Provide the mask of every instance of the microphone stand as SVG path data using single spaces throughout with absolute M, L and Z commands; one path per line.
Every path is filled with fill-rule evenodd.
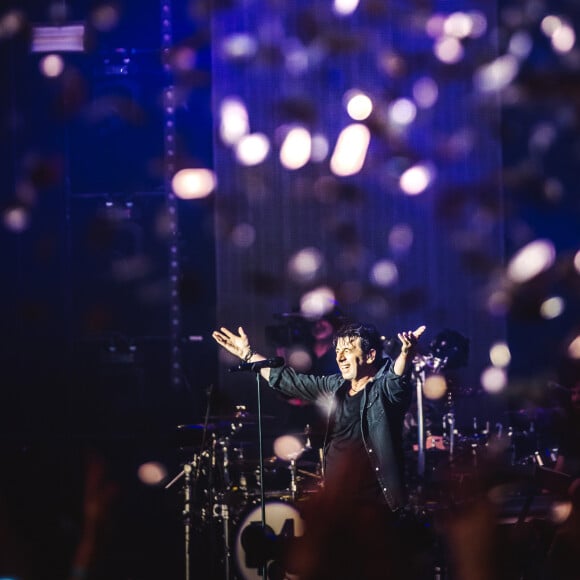
M 265 496 L 264 483 L 263 441 L 261 399 L 260 376 L 260 368 L 251 368 L 256 375 L 257 401 L 258 435 L 259 467 L 260 478 L 259 479 L 260 502 L 261 512 L 261 520 L 262 536 L 265 541 L 266 523 Z M 262 578 L 266 578 L 266 563 L 265 558 L 260 567 L 260 574 Z
M 258 432 L 259 466 L 259 472 L 260 476 L 259 481 L 261 516 L 261 528 L 263 543 L 265 547 L 266 539 L 266 513 L 264 483 L 263 438 L 263 431 L 262 427 L 263 421 L 261 400 L 260 377 L 260 372 L 262 368 L 276 368 L 284 365 L 284 359 L 281 357 L 275 357 L 253 362 L 245 362 L 229 369 L 230 372 L 245 371 L 250 371 L 256 374 Z M 262 578 L 266 578 L 266 559 L 265 556 L 259 570 Z
M 417 438 L 418 448 L 417 471 L 418 475 L 422 479 L 425 473 L 425 448 L 424 425 L 423 394 L 423 388 L 425 381 L 425 365 L 424 360 L 420 357 L 416 357 L 414 360 L 414 373 L 416 384 L 417 418 Z

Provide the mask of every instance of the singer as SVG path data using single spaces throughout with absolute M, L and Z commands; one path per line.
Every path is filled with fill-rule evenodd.
M 288 396 L 314 402 L 323 397 L 332 397 L 324 445 L 324 490 L 310 508 L 314 513 L 306 514 L 308 540 L 301 543 L 294 561 L 303 563 L 304 568 L 296 571 L 302 579 L 327 578 L 381 578 L 404 577 L 404 570 L 397 570 L 397 565 L 403 564 L 409 574 L 409 560 L 402 557 L 401 548 L 395 529 L 396 514 L 404 505 L 402 428 L 404 416 L 412 397 L 409 373 L 413 350 L 426 326 L 397 334 L 402 346 L 398 358 L 383 357 L 383 343 L 377 328 L 367 324 L 355 323 L 344 326 L 336 332 L 333 342 L 339 373 L 326 376 L 305 375 L 286 365 L 272 369 L 270 365 L 260 368 L 260 374 L 272 388 Z M 222 327 L 212 335 L 218 344 L 247 363 L 263 361 L 265 357 L 253 351 L 248 337 L 241 326 L 236 333 Z

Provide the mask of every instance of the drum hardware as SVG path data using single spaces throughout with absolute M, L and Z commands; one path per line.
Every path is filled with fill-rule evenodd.
M 222 522 L 223 534 L 223 542 L 224 552 L 223 556 L 224 570 L 224 576 L 226 580 L 229 580 L 230 576 L 231 549 L 230 544 L 230 520 L 229 507 L 227 502 L 214 505 L 213 513 L 215 517 L 220 518 Z
M 290 484 L 290 489 L 292 501 L 296 501 L 297 491 L 297 471 L 296 460 L 294 457 L 290 462 L 290 477 L 291 475 Z
M 303 459 L 303 454 L 311 449 L 309 425 L 301 435 L 302 442 L 298 451 L 292 450 L 282 459 L 275 456 L 264 458 L 260 401 L 258 401 L 258 413 L 254 415 L 248 413 L 245 406 L 238 406 L 232 415 L 207 415 L 204 424 L 181 425 L 177 427 L 180 433 L 192 433 L 202 439 L 202 445 L 192 449 L 193 455 L 183 464 L 182 471 L 167 485 L 166 490 L 182 478 L 184 503 L 183 509 L 186 580 L 193 574 L 191 554 L 195 552 L 199 543 L 202 551 L 206 541 L 211 541 L 212 561 L 219 566 L 219 575 L 228 580 L 232 578 L 259 579 L 270 577 L 282 577 L 278 572 L 281 562 L 283 540 L 294 538 L 302 534 L 303 523 L 292 503 L 300 501 L 306 477 L 318 483 L 321 479 L 320 464 Z M 258 458 L 254 442 L 238 440 L 246 425 L 258 426 Z M 256 529 L 263 542 L 251 546 Z
M 447 399 L 448 412 L 443 416 L 443 432 L 449 434 L 447 435 L 449 459 L 450 465 L 453 461 L 455 448 L 456 422 L 453 401 L 451 392 L 448 392 Z

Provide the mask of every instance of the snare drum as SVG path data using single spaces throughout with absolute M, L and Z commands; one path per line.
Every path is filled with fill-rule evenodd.
M 305 528 L 303 519 L 297 509 L 287 502 L 278 500 L 266 500 L 265 509 L 266 539 L 261 529 L 262 515 L 261 505 L 257 502 L 252 505 L 250 510 L 241 520 L 237 528 L 234 552 L 235 561 L 240 578 L 244 580 L 264 580 L 261 574 L 261 567 L 265 560 L 266 572 L 265 578 L 278 577 L 274 570 L 279 570 L 283 563 L 279 561 L 283 551 L 283 541 L 302 536 Z

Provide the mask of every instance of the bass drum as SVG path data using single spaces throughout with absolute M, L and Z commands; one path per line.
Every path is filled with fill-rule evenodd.
M 262 533 L 262 511 L 259 501 L 254 502 L 250 510 L 241 520 L 236 533 L 234 553 L 236 566 L 239 578 L 245 580 L 265 580 L 284 577 L 282 559 L 284 548 L 284 542 L 303 535 L 305 528 L 305 524 L 298 510 L 286 501 L 269 499 L 265 503 L 265 534 Z M 266 573 L 264 578 L 261 573 L 265 563 Z

